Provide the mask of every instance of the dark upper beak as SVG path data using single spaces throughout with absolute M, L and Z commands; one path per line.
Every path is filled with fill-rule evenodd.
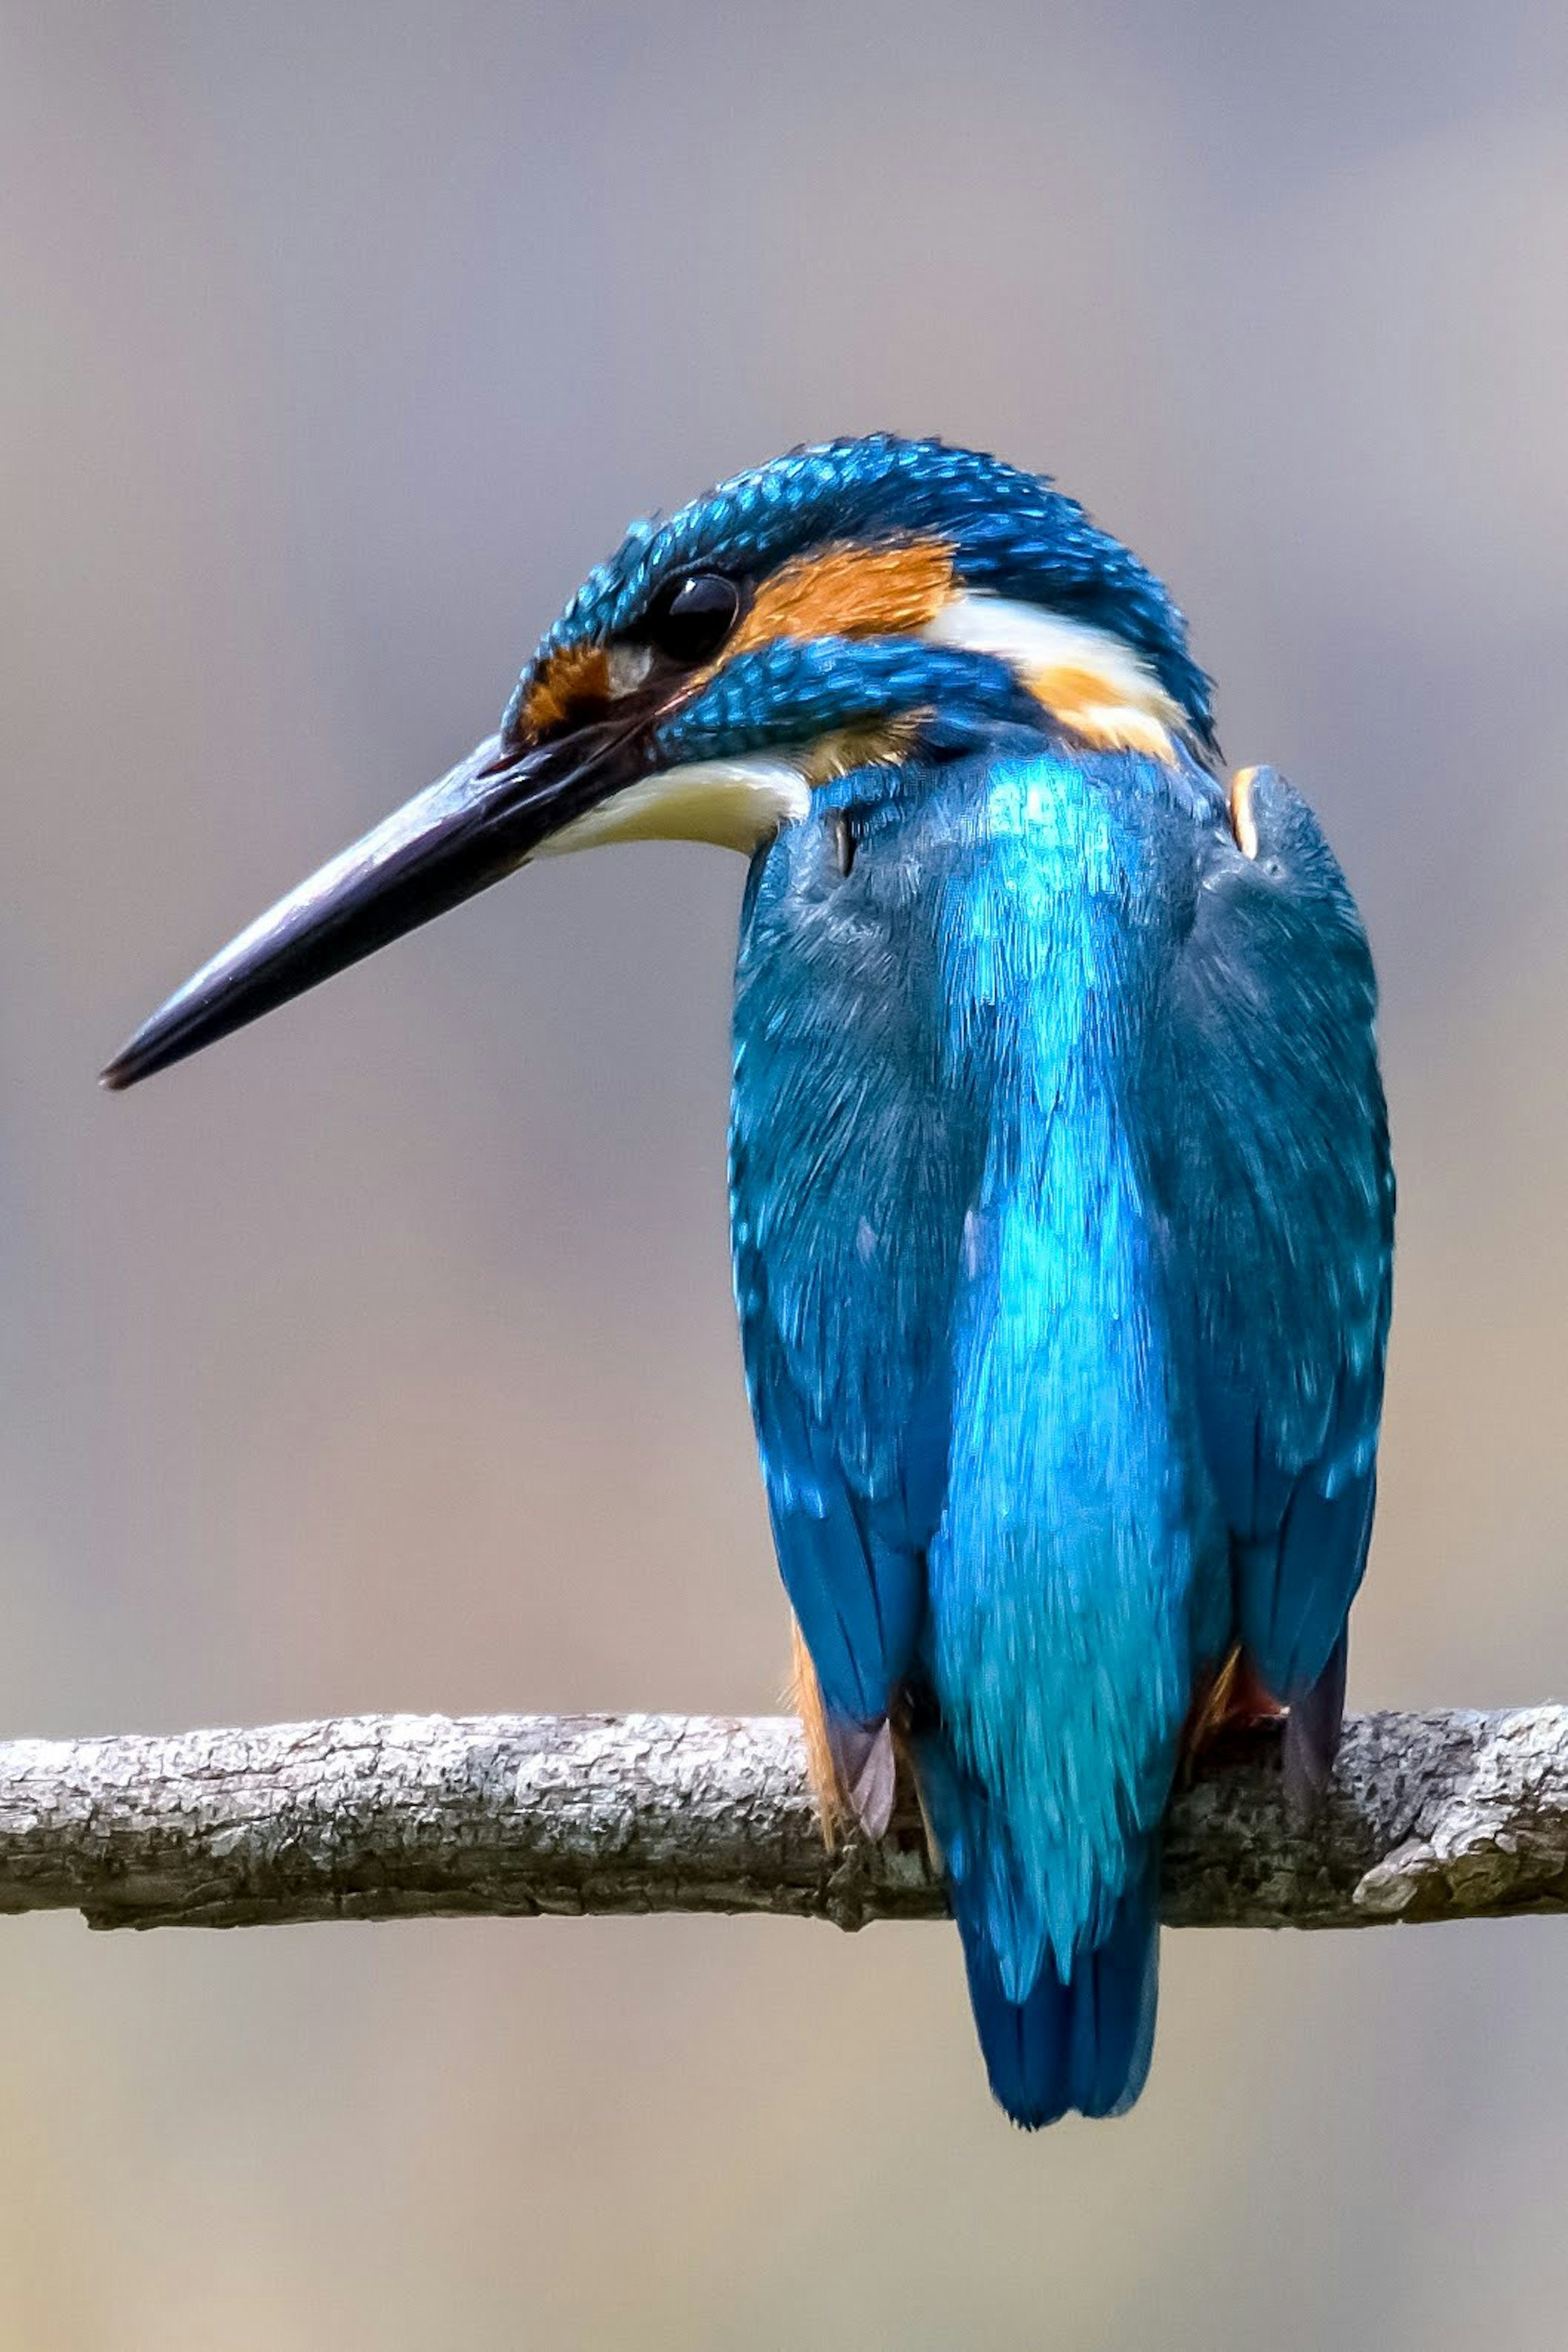
M 641 772 L 640 730 L 624 721 L 578 728 L 569 736 L 521 754 L 509 753 L 494 737 L 275 906 L 207 963 L 143 1024 L 101 1074 L 104 1086 L 121 1090 L 216 1041 L 511 873 L 543 842 Z

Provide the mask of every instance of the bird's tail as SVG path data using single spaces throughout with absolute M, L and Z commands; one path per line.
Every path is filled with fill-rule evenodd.
M 993 2094 L 1015 2124 L 1037 2129 L 1074 2111 L 1094 2118 L 1119 2115 L 1132 2106 L 1145 2084 L 1152 2054 L 1157 2004 L 1159 1856 L 1156 1838 L 1140 1840 L 1125 1889 L 1095 1918 L 1092 1942 L 1079 1949 L 1066 1977 L 1059 1972 L 1047 1937 L 1033 1984 L 1019 2000 L 1020 1922 L 1036 1906 L 1018 1903 L 1018 1862 L 983 1790 L 959 1769 L 941 1726 L 930 1724 L 917 1733 L 912 1748 L 927 1824 L 948 1871 L 951 1898 L 964 1952 L 972 2009 Z
M 1153 1868 L 1120 1899 L 1105 1939 L 1078 1958 L 1064 1982 L 1047 1951 L 1038 1978 L 1022 2003 L 1006 1998 L 982 1904 L 970 1901 L 963 1887 L 954 1887 L 954 1905 L 963 1945 L 972 2007 L 993 2094 L 1012 2120 L 1025 2129 L 1039 2128 L 1072 2111 L 1098 2118 L 1125 2113 L 1143 2088 L 1150 2063 L 1156 2015 L 1158 1934 Z

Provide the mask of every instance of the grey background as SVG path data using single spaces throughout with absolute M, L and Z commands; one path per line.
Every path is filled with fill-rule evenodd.
M 96 1066 L 169 986 L 262 904 L 489 730 L 532 638 L 629 517 L 802 437 L 883 425 L 969 439 L 1054 471 L 1173 580 L 1215 674 L 1230 757 L 1285 764 L 1327 816 L 1380 947 L 1404 1214 L 1382 1520 L 1352 1669 L 1355 1703 L 1503 1703 L 1568 1693 L 1564 1608 L 1565 724 L 1568 33 L 1557 5 L 703 7 L 136 5 L 0 16 L 5 852 L 0 951 L 0 1722 L 13 1733 L 147 1727 L 370 1707 L 770 1706 L 786 1649 L 731 1328 L 721 1188 L 729 962 L 742 873 L 718 852 L 626 849 L 534 873 L 123 1103 L 94 1092 Z M 1556 2342 L 1568 2284 L 1568 1937 L 1558 1922 L 1351 1938 L 1170 1937 L 1155 2076 L 1131 2120 L 1023 2141 L 987 2105 L 949 1936 L 659 1920 L 97 1939 L 66 1920 L 0 1932 L 0 2342 L 40 2352 L 517 2346 L 1190 2347 Z

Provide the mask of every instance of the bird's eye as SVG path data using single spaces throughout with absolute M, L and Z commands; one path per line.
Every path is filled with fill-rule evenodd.
M 703 662 L 716 654 L 733 626 L 741 608 L 741 592 L 734 581 L 717 572 L 695 572 L 667 584 L 648 609 L 642 633 L 659 653 L 673 661 L 689 666 Z

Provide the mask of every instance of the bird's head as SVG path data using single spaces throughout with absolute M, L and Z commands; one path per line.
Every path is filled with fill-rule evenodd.
M 799 450 L 722 485 L 669 519 L 634 525 L 617 553 L 588 577 L 525 667 L 495 736 L 244 931 L 150 1018 L 103 1074 L 119 1088 L 192 1054 L 543 854 L 632 837 L 693 838 L 751 852 L 809 810 L 815 787 L 853 769 L 942 755 L 973 743 L 977 730 L 1011 719 L 1104 747 L 1127 747 L 1166 759 L 1214 750 L 1207 681 L 1188 656 L 1183 619 L 1159 581 L 1045 479 L 942 443 L 876 436 Z

